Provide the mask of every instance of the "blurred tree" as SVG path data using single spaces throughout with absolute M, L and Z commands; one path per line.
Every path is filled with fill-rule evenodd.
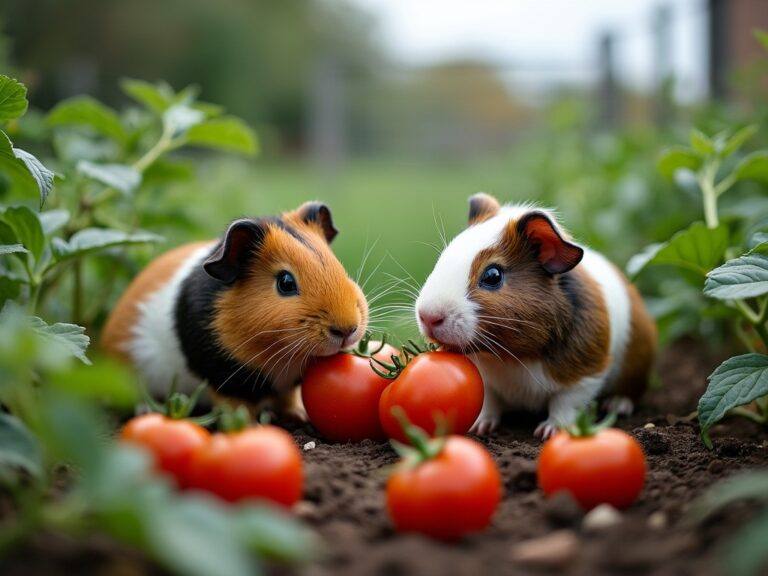
M 275 128 L 283 150 L 302 146 L 308 85 L 317 57 L 331 52 L 349 74 L 369 74 L 380 57 L 372 40 L 370 19 L 342 0 L 210 0 L 5 0 L 0 8 L 0 18 L 12 42 L 12 58 L 22 72 L 34 104 L 47 109 L 63 97 L 86 92 L 112 103 L 122 96 L 116 91 L 117 79 L 126 76 L 150 80 L 167 79 L 176 88 L 198 82 L 204 99 L 217 102 L 254 123 Z

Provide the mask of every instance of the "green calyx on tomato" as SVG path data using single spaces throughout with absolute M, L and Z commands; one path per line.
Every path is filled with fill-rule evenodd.
M 428 343 L 420 345 L 413 340 L 408 339 L 408 344 L 402 346 L 402 356 L 391 355 L 391 363 L 389 363 L 373 357 L 370 358 L 370 365 L 372 370 L 378 375 L 384 378 L 391 379 L 396 379 L 399 375 L 412 359 L 420 354 L 427 352 L 433 352 L 438 350 L 438 346 L 432 343 Z M 376 365 L 384 369 L 378 368 Z
M 617 417 L 615 412 L 608 413 L 603 420 L 597 422 L 597 411 L 595 403 L 590 403 L 587 407 L 580 412 L 572 425 L 562 428 L 566 431 L 573 437 L 580 438 L 593 437 L 601 431 L 610 428 L 615 424 Z
M 230 433 L 241 431 L 247 428 L 251 423 L 251 418 L 250 413 L 246 406 L 241 404 L 234 408 L 228 405 L 224 405 L 220 408 L 220 412 L 218 420 L 218 429 L 223 432 Z M 269 424 L 269 418 L 265 411 L 259 418 L 259 424 Z
M 447 431 L 447 424 L 444 418 L 437 418 L 437 426 L 434 437 L 430 437 L 425 430 L 411 423 L 402 407 L 396 406 L 390 411 L 400 425 L 411 445 L 407 445 L 394 439 L 390 440 L 391 445 L 402 459 L 401 465 L 407 468 L 413 468 L 426 461 L 431 460 L 438 456 L 445 446 Z
M 174 379 L 169 393 L 165 400 L 162 404 L 158 402 L 148 394 L 145 394 L 145 400 L 151 411 L 159 413 L 173 420 L 180 420 L 184 419 L 202 426 L 207 426 L 214 423 L 218 417 L 218 411 L 215 409 L 207 414 L 195 417 L 190 416 L 207 385 L 205 382 L 201 384 L 189 395 L 176 390 L 177 383 Z
M 371 342 L 374 334 L 367 330 L 365 334 L 360 340 L 356 348 L 351 349 L 351 353 L 359 357 L 367 359 L 371 359 L 382 351 L 387 344 L 388 335 L 382 332 L 381 339 L 375 349 L 371 350 Z

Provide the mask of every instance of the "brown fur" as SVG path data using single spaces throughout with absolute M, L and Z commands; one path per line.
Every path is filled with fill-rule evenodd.
M 133 281 L 119 299 L 108 319 L 101 336 L 101 348 L 111 356 L 127 361 L 130 360 L 124 348 L 125 344 L 131 337 L 133 327 L 138 319 L 138 305 L 168 282 L 183 263 L 197 250 L 213 243 L 209 242 L 196 242 L 180 246 L 163 254 L 151 262 Z
M 470 297 L 479 304 L 482 311 L 478 329 L 482 335 L 474 344 L 481 349 L 491 349 L 500 355 L 512 353 L 522 359 L 538 359 L 542 361 L 554 379 L 564 385 L 575 383 L 582 377 L 594 374 L 605 368 L 609 360 L 609 322 L 607 310 L 598 286 L 588 274 L 578 267 L 564 275 L 551 275 L 541 267 L 535 246 L 517 230 L 517 222 L 513 221 L 508 224 L 503 237 L 497 245 L 479 253 L 474 260 L 470 275 Z M 487 291 L 476 288 L 481 274 L 489 264 L 499 264 L 508 276 L 505 284 L 499 291 Z M 578 300 L 577 306 L 569 300 L 569 290 Z M 565 289 L 565 283 L 570 283 L 570 290 Z
M 616 394 L 636 400 L 643 394 L 647 386 L 655 358 L 657 345 L 657 328 L 653 319 L 647 311 L 642 298 L 636 287 L 627 281 L 627 288 L 631 306 L 631 332 L 623 362 L 622 369 L 612 391 Z
M 368 314 L 366 301 L 361 289 L 348 276 L 326 242 L 322 225 L 315 222 L 304 222 L 297 211 L 283 215 L 283 221 L 301 235 L 303 241 L 299 241 L 288 232 L 274 225 L 270 225 L 257 258 L 253 259 L 248 275 L 223 293 L 216 304 L 214 326 L 222 346 L 241 363 L 259 368 L 266 374 L 278 374 L 289 360 L 304 361 L 312 354 L 323 353 L 329 327 L 351 328 L 357 326 L 359 335 L 366 329 Z M 281 269 L 294 273 L 299 286 L 299 296 L 288 298 L 279 296 L 274 288 L 275 276 Z
M 492 196 L 485 193 L 477 193 L 469 198 L 469 225 L 476 224 L 484 221 L 495 215 L 501 207 L 497 199 Z

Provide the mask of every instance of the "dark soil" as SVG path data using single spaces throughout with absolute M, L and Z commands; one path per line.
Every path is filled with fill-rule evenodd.
M 705 351 L 697 344 L 681 342 L 667 349 L 660 366 L 662 385 L 648 394 L 636 415 L 619 423 L 641 442 L 648 456 L 649 470 L 646 486 L 639 499 L 611 528 L 591 532 L 582 526 L 583 514 L 572 500 L 564 496 L 546 500 L 536 487 L 535 462 L 541 444 L 531 435 L 540 415 L 509 416 L 500 432 L 479 440 L 490 449 L 502 472 L 507 492 L 489 530 L 449 546 L 420 536 L 395 534 L 386 515 L 384 495 L 384 468 L 396 460 L 387 444 L 368 442 L 344 445 L 327 444 L 306 425 L 293 431 L 299 446 L 315 441 L 315 448 L 304 450 L 306 466 L 305 500 L 297 506 L 297 514 L 318 530 L 327 552 L 321 561 L 297 571 L 309 575 L 369 575 L 384 576 L 415 575 L 535 574 L 600 575 L 605 574 L 704 575 L 728 574 L 717 562 L 718 545 L 750 516 L 748 507 L 740 505 L 702 526 L 692 527 L 683 521 L 691 502 L 714 483 L 744 468 L 768 467 L 768 434 L 751 423 L 733 420 L 717 427 L 712 434 L 716 448 L 709 452 L 701 443 L 695 421 L 689 417 L 706 385 L 706 377 L 722 359 Z M 146 561 L 99 539 L 80 544 L 40 535 L 30 546 L 16 554 L 2 574 L 145 574 L 157 572 Z M 550 536 L 555 540 L 541 544 L 546 553 L 526 562 L 519 560 L 519 543 Z

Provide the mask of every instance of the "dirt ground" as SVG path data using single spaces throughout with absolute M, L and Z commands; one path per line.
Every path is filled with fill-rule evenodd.
M 386 444 L 369 442 L 353 445 L 330 445 L 315 436 L 308 424 L 293 431 L 299 446 L 314 440 L 316 448 L 304 451 L 306 466 L 305 500 L 297 506 L 297 513 L 316 529 L 324 540 L 326 554 L 319 562 L 295 571 L 310 576 L 341 575 L 419 575 L 534 574 L 599 575 L 604 574 L 705 575 L 726 574 L 715 561 L 717 544 L 749 515 L 746 507 L 738 507 L 695 529 L 683 523 L 684 514 L 693 499 L 713 483 L 743 468 L 768 467 L 768 434 L 750 423 L 733 420 L 714 429 L 715 450 L 708 452 L 700 442 L 696 423 L 688 418 L 704 388 L 707 376 L 721 359 L 690 343 L 679 343 L 666 351 L 659 370 L 664 385 L 649 393 L 636 415 L 619 423 L 642 443 L 650 462 L 647 483 L 637 503 L 623 513 L 619 523 L 600 532 L 584 529 L 580 510 L 567 496 L 546 500 L 536 488 L 535 463 L 541 444 L 531 436 L 539 415 L 510 416 L 500 431 L 480 441 L 487 446 L 501 468 L 506 494 L 489 530 L 450 546 L 415 535 L 395 535 L 385 512 L 383 467 L 394 462 L 394 454 Z M 142 559 L 97 539 L 82 545 L 43 537 L 23 551 L 18 551 L 2 571 L 3 575 L 72 574 L 142 574 L 160 572 Z M 545 553 L 526 561 L 520 560 L 520 543 L 548 536 L 554 539 L 540 544 Z

